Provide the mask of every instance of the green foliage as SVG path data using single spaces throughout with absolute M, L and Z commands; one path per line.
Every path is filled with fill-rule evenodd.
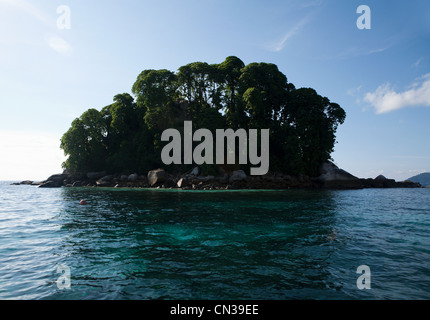
M 196 62 L 180 67 L 177 73 L 166 70 L 144 70 L 138 77 L 132 88 L 136 100 L 128 93 L 119 94 L 114 97 L 112 104 L 103 108 L 100 112 L 94 109 L 89 110 L 73 121 L 71 127 L 62 137 L 61 146 L 68 158 L 63 166 L 73 172 L 101 171 L 105 170 L 112 173 L 145 172 L 154 168 L 164 167 L 160 158 L 161 150 L 165 144 L 160 138 L 163 131 L 169 128 L 175 128 L 182 132 L 184 120 L 192 120 L 194 129 L 207 128 L 213 132 L 217 129 L 270 129 L 270 170 L 294 174 L 302 173 L 315 176 L 318 165 L 329 159 L 336 142 L 337 127 L 345 121 L 345 112 L 339 105 L 320 95 L 313 89 L 309 88 L 296 89 L 276 65 L 268 63 L 252 63 L 246 66 L 238 57 L 230 56 L 223 63 L 211 65 L 203 62 Z M 203 165 L 202 170 L 208 174 L 215 174 L 219 171 L 217 165 Z M 173 173 L 176 169 L 166 168 Z
M 95 109 L 89 109 L 88 111 L 84 112 L 80 118 L 74 120 L 71 127 L 63 136 L 61 140 L 61 147 L 64 151 L 66 155 L 70 155 L 69 157 L 63 165 L 66 168 L 74 172 L 82 172 L 93 171 L 100 167 L 104 167 L 104 163 L 106 155 L 106 151 L 105 139 L 107 132 L 105 122 L 100 112 Z

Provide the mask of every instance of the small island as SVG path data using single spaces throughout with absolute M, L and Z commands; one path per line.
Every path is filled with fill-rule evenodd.
M 237 57 L 231 56 L 219 64 L 196 62 L 180 67 L 177 73 L 167 70 L 144 70 L 138 77 L 132 88 L 133 97 L 129 92 L 114 96 L 114 103 L 99 110 L 89 109 L 73 121 L 69 130 L 63 135 L 60 146 L 68 158 L 63 164 L 64 172 L 50 177 L 44 182 L 23 181 L 17 184 L 38 185 L 43 188 L 70 187 L 81 187 L 176 188 L 198 190 L 319 188 L 342 189 L 381 188 L 418 188 L 420 184 L 409 181 L 399 182 L 380 176 L 374 179 L 360 179 L 334 165 L 331 156 L 335 146 L 337 128 L 346 120 L 346 113 L 339 105 L 320 95 L 313 88 L 296 88 L 273 63 L 253 63 L 246 65 Z M 204 129 L 214 133 L 219 129 L 245 130 L 254 129 L 269 130 L 270 160 L 269 172 L 262 176 L 250 176 L 250 164 L 206 164 L 191 163 L 164 165 L 160 156 L 167 143 L 161 140 L 162 133 L 169 128 L 185 133 L 185 124 L 191 120 L 196 130 Z M 239 160 L 239 153 L 236 147 L 234 157 Z

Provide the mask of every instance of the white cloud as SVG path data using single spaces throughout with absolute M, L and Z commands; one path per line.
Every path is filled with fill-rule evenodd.
M 49 47 L 50 47 L 57 52 L 64 55 L 69 56 L 71 55 L 73 51 L 72 47 L 67 41 L 60 37 L 56 36 L 49 36 L 45 40 Z
M 390 49 L 393 45 L 386 45 L 388 46 L 380 47 L 376 47 L 371 49 L 367 48 L 363 48 L 358 46 L 352 46 L 347 48 L 336 55 L 335 57 L 341 59 L 347 59 L 365 56 L 368 56 L 381 53 L 386 51 Z
M 424 57 L 422 57 L 418 59 L 412 66 L 416 68 L 418 68 L 424 59 Z
M 390 49 L 391 46 L 385 46 L 387 47 L 382 47 L 375 49 L 370 50 L 364 53 L 363 55 L 370 55 L 374 54 L 381 53 L 389 49 Z
M 35 19 L 44 25 L 46 30 L 50 30 L 44 34 L 46 34 L 44 43 L 53 50 L 61 54 L 68 56 L 72 55 L 72 46 L 67 41 L 60 37 L 47 34 L 57 29 L 56 19 L 26 0 L 0 0 L 0 6 L 4 5 L 10 8 L 15 9 L 28 15 Z M 31 45 L 38 45 L 41 43 L 34 39 L 34 35 L 30 38 L 29 33 L 26 33 L 22 39 L 19 39 L 14 36 L 2 36 L 0 39 L 2 42 L 13 43 L 23 43 Z M 56 13 L 54 6 L 52 14 Z M 43 39 L 42 37 L 38 38 L 35 39 Z
M 277 52 L 282 51 L 285 46 L 287 43 L 287 41 L 297 34 L 305 25 L 309 23 L 309 19 L 310 18 L 306 17 L 302 19 L 299 22 L 285 34 L 282 39 L 281 39 L 277 42 L 271 47 L 271 50 Z
M 417 68 L 421 63 L 423 59 L 424 58 L 421 58 L 417 60 L 413 65 L 413 67 Z
M 412 85 L 410 89 L 403 92 L 397 92 L 392 88 L 390 84 L 385 84 L 378 87 L 375 92 L 370 92 L 365 95 L 364 100 L 372 105 L 375 109 L 377 114 L 382 114 L 408 107 L 430 107 L 430 72 L 422 77 Z
M 43 180 L 47 178 L 52 174 L 62 172 L 61 165 L 65 160 L 64 152 L 59 148 L 60 144 L 60 137 L 50 133 L 38 132 L 16 131 L 0 131 L 0 180 Z

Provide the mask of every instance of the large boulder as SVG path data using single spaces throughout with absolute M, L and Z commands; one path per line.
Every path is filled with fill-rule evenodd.
M 82 187 L 83 185 L 81 181 L 75 181 L 72 185 L 72 187 Z
M 100 179 L 99 180 L 99 181 L 106 182 L 111 182 L 113 179 L 114 178 L 113 175 L 109 175 L 105 176 Z
M 139 178 L 138 174 L 134 173 L 134 174 L 129 175 L 127 180 L 130 182 L 134 182 L 138 180 Z
M 192 184 L 190 179 L 186 176 L 181 178 L 180 178 L 178 182 L 177 183 L 177 187 L 179 188 L 183 188 L 188 187 Z
M 160 184 L 165 182 L 169 180 L 169 176 L 168 175 L 165 171 L 164 169 L 159 169 L 155 170 L 149 171 L 148 176 L 148 182 L 151 187 L 157 185 L 155 184 Z
M 18 184 L 22 185 L 32 185 L 33 183 L 33 181 L 25 180 L 27 181 L 23 181 Z
M 87 174 L 87 178 L 91 180 L 98 180 L 104 177 L 105 175 L 106 177 L 106 172 L 104 171 L 100 172 L 88 172 Z
M 232 183 L 236 182 L 237 181 L 241 181 L 246 180 L 247 176 L 245 172 L 242 170 L 237 170 L 232 173 L 229 179 L 229 182 Z
M 56 174 L 51 176 L 46 180 L 48 181 L 52 181 L 58 184 L 62 184 L 64 180 L 65 179 L 69 176 L 66 174 Z
M 107 175 L 109 176 L 105 176 L 98 180 L 97 179 L 96 185 L 100 187 L 107 187 L 112 185 L 113 176 L 111 175 Z
M 96 183 L 97 186 L 100 187 L 108 187 L 112 186 L 112 182 L 100 180 L 99 179 Z
M 23 185 L 33 185 L 34 182 L 32 181 L 27 180 L 23 181 L 10 184 L 16 186 Z
M 57 183 L 53 181 L 49 181 L 49 180 L 44 182 L 39 185 L 39 188 L 59 188 L 62 186 Z
M 342 169 L 338 168 L 336 165 L 331 162 L 327 162 L 323 164 L 319 167 L 319 171 L 320 175 L 317 180 L 324 181 L 332 181 L 336 180 L 349 181 L 353 181 L 358 180 L 360 179 L 356 177 Z
M 361 180 L 357 177 L 356 177 L 342 169 L 338 168 L 333 162 L 327 162 L 320 165 L 319 170 L 319 175 L 315 180 L 325 188 L 342 189 L 352 189 L 363 188 L 363 184 Z
M 381 175 L 378 176 L 374 179 L 377 180 L 384 181 L 388 180 L 385 176 Z
M 63 186 L 64 184 L 64 180 L 68 178 L 69 176 L 66 174 L 57 174 L 50 176 L 47 180 L 43 181 L 39 186 L 41 188 L 59 188 Z
M 400 187 L 400 184 L 398 183 L 393 179 L 389 179 L 382 175 L 380 175 L 373 179 L 371 178 L 366 179 L 362 179 L 362 183 L 363 182 L 365 187 L 368 188 L 395 188 Z
M 191 170 L 188 172 L 188 175 L 194 176 L 198 176 L 200 173 L 200 168 L 197 166 L 195 167 Z

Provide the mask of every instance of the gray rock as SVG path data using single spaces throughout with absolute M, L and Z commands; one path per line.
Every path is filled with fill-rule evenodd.
M 198 176 L 200 173 L 200 168 L 197 166 L 191 170 L 189 174 L 189 175 Z
M 139 177 L 138 174 L 135 173 L 128 176 L 128 181 L 133 182 L 137 181 Z
M 61 185 L 53 181 L 46 181 L 39 185 L 39 188 L 60 188 L 61 186 Z
M 113 176 L 109 175 L 110 176 L 105 176 L 97 181 L 96 183 L 98 187 L 108 187 L 112 184 Z
M 183 188 L 190 187 L 192 184 L 192 180 L 195 179 L 191 176 L 187 175 L 187 176 L 180 178 L 176 185 L 177 185 L 178 188 Z
M 364 187 L 363 181 L 342 169 L 338 168 L 336 165 L 331 162 L 326 162 L 321 165 L 319 169 L 320 176 L 311 180 L 314 181 L 319 185 L 325 188 L 334 189 L 360 189 Z
M 383 181 L 388 180 L 385 176 L 381 175 L 379 175 L 379 176 L 375 178 L 375 180 L 379 180 Z
M 120 180 L 124 182 L 128 180 L 128 176 L 126 175 L 121 175 Z
M 113 176 L 112 175 L 108 175 L 106 176 L 105 176 L 98 180 L 98 181 L 105 182 L 111 182 L 113 180 Z
M 360 179 L 356 177 L 342 169 L 339 169 L 336 165 L 331 162 L 326 162 L 321 165 L 319 169 L 320 176 L 317 179 L 324 182 L 329 181 L 351 181 L 358 180 Z
M 107 187 L 111 186 L 111 182 L 110 181 L 106 181 L 101 179 L 97 181 L 96 184 L 99 187 Z
M 151 187 L 157 184 L 165 182 L 169 179 L 168 175 L 165 171 L 164 169 L 159 169 L 155 170 L 149 171 L 148 176 L 148 182 Z
M 65 174 L 56 174 L 51 176 L 45 181 L 52 181 L 58 184 L 63 184 L 64 179 L 65 179 L 69 176 Z
M 73 183 L 72 186 L 73 187 L 82 187 L 82 185 L 83 185 L 81 181 L 77 181 Z
M 177 187 L 180 188 L 186 187 L 185 186 L 186 180 L 185 178 L 181 178 L 177 183 Z
M 236 181 L 241 181 L 246 180 L 247 176 L 245 172 L 242 170 L 238 170 L 233 172 L 229 179 L 229 182 L 232 183 Z
M 91 172 L 87 173 L 87 178 L 91 180 L 98 180 L 104 177 L 105 175 L 106 177 L 106 172 L 104 171 L 100 172 Z

